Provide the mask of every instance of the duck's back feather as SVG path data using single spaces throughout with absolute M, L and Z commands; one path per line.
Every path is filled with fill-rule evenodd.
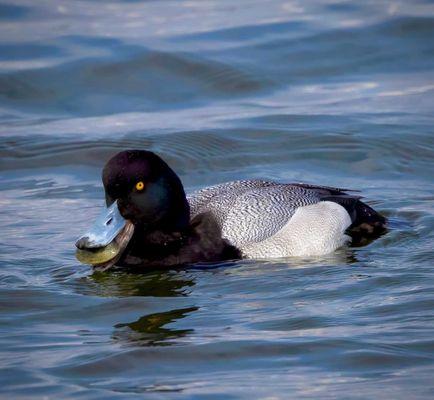
M 300 183 L 283 184 L 275 182 L 258 180 L 245 180 L 225 183 L 199 190 L 188 197 L 192 217 L 204 212 L 211 212 L 214 216 L 222 231 L 223 237 L 227 238 L 233 245 L 241 249 L 258 248 L 259 243 L 270 245 L 277 236 L 284 239 L 292 240 L 291 235 L 303 235 L 300 229 L 294 229 L 294 222 L 290 223 L 297 211 L 305 207 L 323 202 L 334 202 L 341 207 L 322 207 L 316 209 L 324 213 L 327 208 L 328 212 L 341 215 L 342 219 L 336 222 L 340 230 L 343 226 L 342 237 L 336 239 L 336 248 L 346 240 L 347 236 L 343 237 L 345 230 L 363 222 L 364 216 L 360 214 L 371 215 L 371 221 L 378 221 L 378 214 L 359 200 L 360 196 L 349 194 L 350 190 L 324 186 L 317 186 Z M 309 237 L 314 241 L 322 240 L 314 236 L 326 231 L 322 229 Z M 304 216 L 313 220 L 312 209 Z M 299 216 L 295 219 L 300 223 L 303 219 Z M 282 228 L 286 233 L 282 237 Z

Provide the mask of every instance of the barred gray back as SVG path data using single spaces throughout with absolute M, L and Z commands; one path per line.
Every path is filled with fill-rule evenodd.
M 294 214 L 297 208 L 319 202 L 324 194 L 328 194 L 332 191 L 341 192 L 341 189 L 299 184 L 284 184 L 275 182 L 258 180 L 245 180 L 225 183 L 205 188 L 191 194 L 188 198 L 190 204 L 192 217 L 204 212 L 212 212 L 222 230 L 223 236 L 236 246 L 242 246 L 247 243 L 259 242 L 272 236 L 282 228 Z

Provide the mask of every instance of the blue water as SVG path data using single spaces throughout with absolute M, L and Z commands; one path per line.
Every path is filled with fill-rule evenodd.
M 111 399 L 119 398 L 182 399 L 430 399 L 434 397 L 434 183 L 434 3 L 427 1 L 134 1 L 0 0 L 0 391 L 2 398 Z M 360 189 L 368 202 L 390 219 L 390 233 L 365 247 L 343 249 L 322 258 L 235 262 L 209 268 L 197 267 L 132 275 L 125 273 L 95 273 L 74 259 L 74 241 L 98 213 L 104 201 L 99 172 L 109 156 L 124 148 L 150 149 L 158 153 L 178 172 L 188 192 L 215 183 L 246 177 L 305 182 Z

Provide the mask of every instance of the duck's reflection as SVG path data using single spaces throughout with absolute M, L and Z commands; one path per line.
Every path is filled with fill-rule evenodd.
M 258 265 L 258 268 L 265 269 L 267 265 L 281 265 L 286 268 L 293 269 L 310 268 L 319 266 L 346 265 L 350 265 L 358 263 L 357 252 L 352 248 L 344 247 L 332 253 L 320 256 L 300 257 L 293 257 L 279 258 L 264 260 L 260 260 L 262 264 L 257 264 L 257 262 L 250 260 L 247 262 L 251 262 L 255 265 Z
M 189 296 L 191 289 L 195 285 L 194 274 L 184 270 L 156 270 L 145 273 L 135 273 L 129 270 L 120 270 L 107 272 L 96 272 L 82 279 L 79 286 L 79 291 L 87 295 L 107 297 L 122 297 L 141 296 L 150 298 L 161 297 L 171 298 Z M 193 332 L 193 329 L 177 329 L 167 325 L 185 317 L 189 314 L 196 311 L 198 307 L 191 306 L 177 309 L 171 309 L 179 300 L 166 299 L 170 307 L 168 311 L 147 314 L 132 322 L 125 322 L 125 318 L 121 323 L 115 324 L 112 339 L 118 342 L 129 344 L 151 346 L 160 346 L 173 344 L 177 338 L 183 337 Z M 148 301 L 144 299 L 146 305 Z
M 169 345 L 175 343 L 175 339 L 180 338 L 192 333 L 194 329 L 177 329 L 165 327 L 168 324 L 184 318 L 189 314 L 197 310 L 198 307 L 178 309 L 159 313 L 151 314 L 143 316 L 137 320 L 129 323 L 120 323 L 115 325 L 115 331 L 112 337 L 117 341 L 127 342 L 138 345 L 157 346 Z
M 96 272 L 86 278 L 86 284 L 80 290 L 92 295 L 115 297 L 136 296 L 159 297 L 169 297 L 188 296 L 192 287 L 195 285 L 193 277 L 186 271 L 155 271 L 147 273 L 135 273 L 119 271 L 120 272 Z

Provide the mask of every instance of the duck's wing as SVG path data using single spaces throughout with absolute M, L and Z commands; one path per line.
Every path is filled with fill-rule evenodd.
M 240 180 L 220 184 L 204 188 L 196 191 L 187 197 L 190 207 L 191 216 L 192 218 L 200 213 L 210 210 L 213 210 L 218 214 L 216 215 L 218 222 L 222 223 L 225 219 L 227 214 L 234 204 L 238 196 L 242 195 L 251 190 L 259 188 L 264 188 L 274 186 L 274 182 L 263 181 L 259 180 Z
M 330 195 L 334 195 L 347 194 L 349 192 L 353 193 L 361 191 L 352 189 L 345 188 L 341 188 L 329 186 L 316 185 L 304 183 L 299 182 L 301 183 L 291 183 L 287 185 L 291 186 L 295 186 L 306 189 L 311 190 L 315 190 L 315 191 Z
M 189 197 L 192 215 L 193 216 L 203 212 L 212 212 L 220 225 L 223 235 L 236 246 L 242 246 L 248 243 L 260 242 L 272 236 L 287 224 L 298 208 L 327 200 L 337 202 L 355 202 L 359 197 L 348 194 L 344 189 L 298 183 L 292 184 L 282 184 L 274 182 L 255 180 L 249 181 L 236 181 L 214 186 L 198 191 Z

